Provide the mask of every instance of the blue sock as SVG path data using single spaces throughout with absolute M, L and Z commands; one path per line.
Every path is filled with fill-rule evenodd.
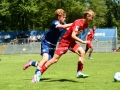
M 35 71 L 35 75 L 36 73 L 37 72 L 41 70 L 41 69 L 38 65 Z
M 38 62 L 32 61 L 31 66 L 33 66 L 37 67 Z

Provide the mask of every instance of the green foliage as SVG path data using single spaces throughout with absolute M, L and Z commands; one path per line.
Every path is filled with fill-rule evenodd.
M 107 11 L 106 18 L 106 22 L 107 20 L 106 25 L 106 26 L 111 27 L 117 27 L 118 29 L 118 34 L 120 37 L 120 32 L 119 34 L 120 28 L 120 22 L 119 24 L 120 20 L 119 18 L 120 16 L 120 10 L 119 12 L 120 7 L 120 3 L 115 0 L 106 0 Z
M 91 28 L 94 24 L 95 25 L 98 27 L 104 27 L 106 22 L 105 17 L 107 10 L 106 6 L 105 5 L 104 0 L 99 0 L 101 1 L 97 0 L 88 0 L 89 6 L 90 4 L 89 8 L 93 10 L 95 13 L 95 17 L 92 24 L 91 23 Z
M 92 54 L 93 58 L 93 60 L 89 60 L 87 59 L 87 55 L 86 53 L 86 58 L 84 62 L 85 63 L 84 66 L 83 73 L 90 75 L 88 78 L 77 78 L 75 77 L 76 73 L 78 56 L 76 54 L 72 53 L 68 53 L 64 55 L 63 55 L 57 63 L 53 65 L 42 75 L 41 80 L 39 83 L 31 83 L 32 76 L 34 75 L 35 67 L 31 67 L 24 71 L 25 70 L 22 70 L 23 65 L 30 59 L 36 60 L 37 61 L 41 60 L 41 56 L 38 55 L 40 54 L 30 54 L 10 55 L 0 55 L 0 82 L 0 90 L 119 90 L 120 86 L 120 82 L 114 82 L 113 77 L 115 73 L 120 71 L 120 62 L 119 57 L 120 57 L 119 53 L 113 54 L 115 53 L 94 53 Z
M 54 18 L 55 20 L 54 11 L 59 8 L 60 8 L 64 9 L 67 13 L 67 17 L 66 22 L 69 23 L 70 23 L 79 18 L 82 18 L 83 16 L 83 11 L 88 8 L 92 9 L 95 13 L 96 15 L 93 21 L 90 25 L 90 28 L 92 25 L 96 25 L 99 28 L 103 27 L 108 28 L 117 27 L 118 29 L 118 34 L 120 37 L 120 32 L 119 34 L 120 28 L 120 2 L 115 0 L 1 0 L 0 3 L 0 30 L 7 31 L 7 30 L 11 31 L 16 30 L 33 30 L 31 29 L 39 30 L 43 30 L 47 28 L 49 28 L 50 24 L 51 23 Z
M 0 7 L 2 7 L 2 9 L 0 9 L 0 12 L 2 16 L 10 16 L 9 9 L 10 3 L 5 1 L 6 0 L 2 1 L 1 2 Z

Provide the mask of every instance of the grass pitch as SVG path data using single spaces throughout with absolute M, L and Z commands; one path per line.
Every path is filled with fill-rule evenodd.
M 88 78 L 77 78 L 75 77 L 76 73 L 78 57 L 76 54 L 72 53 L 68 53 L 64 55 L 63 55 L 57 63 L 53 65 L 43 74 L 40 82 L 38 83 L 31 83 L 31 80 L 34 74 L 34 72 L 36 68 L 35 67 L 31 67 L 24 71 L 25 70 L 22 70 L 23 65 L 30 59 L 37 61 L 41 60 L 41 56 L 37 54 L 30 54 L 10 55 L 0 55 L 0 90 L 119 90 L 120 88 L 120 82 L 114 82 L 113 77 L 115 72 L 120 72 L 120 53 L 115 53 L 117 54 L 111 53 L 94 53 L 92 54 L 93 58 L 93 60 L 91 60 L 87 59 L 87 53 L 86 56 L 85 62 L 84 66 L 83 73 L 90 75 Z

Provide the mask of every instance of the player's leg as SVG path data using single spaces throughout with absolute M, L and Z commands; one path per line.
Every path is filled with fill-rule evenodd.
M 41 56 L 43 56 L 43 59 L 39 62 L 37 67 L 35 71 L 35 74 L 32 79 L 32 82 L 36 82 L 36 78 L 35 80 L 36 76 L 36 72 L 41 70 L 41 69 L 48 60 L 52 59 L 52 58 L 54 54 L 55 49 L 53 47 L 53 50 L 49 50 L 49 53 L 45 53 Z
M 119 47 L 115 49 L 114 52 L 115 54 L 120 48 L 120 47 Z
M 60 56 L 56 54 L 55 54 L 52 59 L 47 61 L 43 67 L 42 66 L 41 70 L 37 70 L 35 75 L 35 79 L 36 81 L 35 80 L 36 83 L 39 82 L 42 75 L 48 68 L 49 67 L 53 64 L 57 62 L 59 60 Z
M 54 54 L 56 46 L 52 46 L 48 48 L 51 48 L 49 49 L 49 53 L 44 53 L 43 58 L 38 64 L 38 67 L 42 68 L 43 65 L 49 60 L 51 60 Z
M 78 65 L 76 77 L 79 78 L 85 78 L 89 76 L 89 75 L 82 73 L 83 68 L 84 66 L 84 62 L 85 52 L 82 47 L 79 47 L 77 50 L 79 54 L 78 63 Z
M 77 44 L 73 47 L 73 51 L 79 55 L 78 64 L 76 77 L 80 78 L 79 77 L 85 78 L 89 76 L 87 74 L 83 74 L 82 72 L 84 65 L 84 60 L 85 52 L 83 48 L 78 44 Z
M 42 55 L 42 59 L 38 64 L 37 69 L 36 67 L 35 73 L 31 81 L 31 82 L 35 83 L 36 81 L 36 72 L 40 70 L 43 65 L 47 62 L 49 58 L 49 54 L 47 53 L 43 53 Z M 39 66 L 40 66 L 40 67 L 39 68 Z
M 41 53 L 42 53 L 42 56 L 43 57 L 42 60 L 39 62 L 37 67 L 35 71 L 35 74 L 34 77 L 32 78 L 32 82 L 36 82 L 36 79 L 35 78 L 36 78 L 36 73 L 41 70 L 42 67 L 43 67 L 46 62 L 52 58 L 54 54 L 56 46 L 52 46 L 48 44 L 44 46 L 44 48 L 42 48 Z M 42 47 L 43 47 L 43 46 Z
M 42 67 L 46 66 L 44 67 L 48 67 L 57 62 L 61 56 L 67 52 L 69 44 L 68 44 L 61 42 L 60 42 L 58 47 L 53 57 L 53 58 L 46 62 L 44 66 Z M 41 73 L 45 72 L 43 71 L 45 70 L 42 71 L 41 69 Z
M 119 51 L 120 47 L 120 45 L 118 48 Z
M 87 53 L 89 49 L 89 48 L 87 43 L 85 50 L 85 55 Z M 85 59 L 84 58 L 84 60 L 85 60 Z
M 43 53 L 42 56 L 42 60 L 39 62 L 33 61 L 35 60 L 30 60 L 23 66 L 23 70 L 25 70 L 29 67 L 32 66 L 37 67 L 39 63 L 41 67 L 43 64 L 44 66 L 44 63 L 48 60 L 49 54 L 47 53 Z
M 47 43 L 44 41 L 42 42 L 41 43 L 41 50 L 42 60 L 45 60 L 43 62 L 46 60 L 48 60 L 47 56 L 48 56 L 49 51 L 49 47 Z M 33 60 L 29 60 L 23 67 L 23 70 L 25 70 L 29 67 L 32 66 L 37 67 L 38 64 L 39 63 Z
M 57 62 L 63 53 L 60 52 L 62 52 L 61 49 L 57 49 L 55 54 L 54 55 L 52 59 L 48 60 L 45 64 L 41 69 L 42 70 L 38 71 L 40 70 L 36 71 L 36 82 L 39 82 L 42 75 L 48 68 L 49 67 L 53 64 Z M 66 51 L 67 53 L 67 50 Z
M 54 54 L 53 58 L 45 63 L 45 64 L 41 70 L 42 75 L 43 74 L 45 70 L 53 64 L 57 62 L 59 60 L 60 56 L 61 55 Z
M 45 63 L 45 64 L 41 69 L 41 70 L 36 72 L 36 82 L 39 82 L 42 75 L 47 69 L 49 67 L 53 64 L 57 62 L 61 56 L 62 55 L 67 52 L 68 49 L 67 46 L 68 45 L 70 44 L 65 45 L 61 43 L 59 43 L 59 45 L 52 59 L 51 59 Z M 66 46 L 66 47 L 65 48 L 65 46 Z
M 88 55 L 88 59 L 92 59 L 91 54 L 92 56 L 93 49 L 94 49 L 92 44 L 89 45 L 90 50 Z
M 38 64 L 37 68 L 35 72 L 39 70 L 41 70 L 41 69 L 45 64 L 48 60 L 51 60 L 54 54 L 54 51 L 53 53 L 49 53 L 48 55 L 48 53 L 44 53 L 43 56 L 44 57 Z
M 37 67 L 38 63 L 38 62 L 31 60 L 30 60 L 23 66 L 23 70 L 25 70 L 29 67 L 32 66 Z
M 89 49 L 88 44 L 86 45 L 85 54 L 86 54 Z
M 42 60 L 39 62 L 37 67 L 42 67 L 49 59 L 49 53 L 43 53 L 42 56 Z

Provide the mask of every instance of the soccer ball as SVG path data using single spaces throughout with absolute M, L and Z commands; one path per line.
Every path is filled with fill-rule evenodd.
M 116 72 L 114 75 L 114 81 L 117 82 L 115 81 L 120 81 L 120 72 Z

